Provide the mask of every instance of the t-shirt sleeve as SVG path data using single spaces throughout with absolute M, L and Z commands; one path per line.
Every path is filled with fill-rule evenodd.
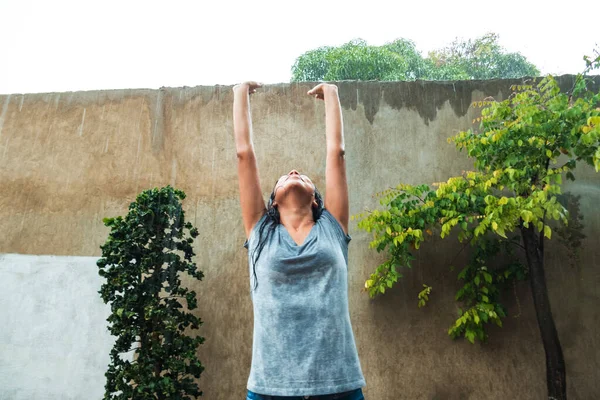
M 264 219 L 266 219 L 267 215 L 266 211 L 261 218 L 257 222 L 251 230 L 249 238 L 244 241 L 243 246 L 244 248 L 249 249 L 249 245 L 251 240 L 253 240 L 254 236 L 256 235 L 260 225 L 263 223 Z
M 322 218 L 324 218 L 330 226 L 335 236 L 339 240 L 341 244 L 347 246 L 352 239 L 350 235 L 345 233 L 341 225 L 337 219 L 326 209 L 324 209 L 322 214 Z

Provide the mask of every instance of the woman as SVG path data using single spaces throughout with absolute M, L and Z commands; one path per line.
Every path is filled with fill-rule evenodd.
M 253 81 L 234 86 L 233 117 L 243 222 L 247 239 L 244 245 L 248 250 L 254 321 L 252 363 L 247 388 L 247 400 L 283 400 L 318 399 L 363 400 L 362 388 L 365 384 L 356 348 L 348 310 L 347 276 L 348 226 L 349 212 L 341 109 L 336 85 L 322 83 L 307 93 L 325 102 L 326 118 L 326 197 L 324 201 L 310 178 L 294 170 L 278 178 L 266 208 L 262 196 L 255 153 L 253 148 L 249 98 L 261 85 Z

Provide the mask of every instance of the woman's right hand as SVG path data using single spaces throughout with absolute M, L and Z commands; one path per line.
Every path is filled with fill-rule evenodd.
M 321 83 L 316 86 L 307 92 L 307 94 L 321 100 L 325 100 L 325 97 L 329 94 L 327 93 L 332 93 L 338 96 L 337 93 L 338 89 L 336 85 L 332 84 L 325 83 Z
M 255 93 L 258 88 L 262 87 L 262 84 L 254 81 L 247 81 L 242 83 L 241 83 L 234 86 L 233 89 L 234 93 L 238 93 L 239 92 L 251 94 Z

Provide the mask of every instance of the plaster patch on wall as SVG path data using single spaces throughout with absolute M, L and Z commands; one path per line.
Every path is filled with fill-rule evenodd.
M 103 396 L 105 380 L 104 374 L 108 367 L 110 351 L 116 339 L 108 332 L 106 319 L 110 312 L 109 306 L 105 305 L 97 292 L 104 280 L 98 274 L 97 257 L 46 256 L 11 254 L 0 254 L 0 279 L 5 285 L 5 292 L 0 298 L 0 308 L 3 324 L 0 334 L 0 398 L 15 400 L 44 399 L 63 399 L 67 400 L 98 399 Z

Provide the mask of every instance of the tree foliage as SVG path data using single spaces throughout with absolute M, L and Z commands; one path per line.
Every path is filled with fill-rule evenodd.
M 534 65 L 527 61 L 525 57 L 518 53 L 506 53 L 498 43 L 499 38 L 497 34 L 490 33 L 474 40 L 455 40 L 450 46 L 430 53 L 426 61 L 430 64 L 429 71 L 429 79 L 438 80 L 479 79 L 514 78 L 538 76 L 540 72 Z
M 375 237 L 369 246 L 380 252 L 387 249 L 390 257 L 376 269 L 366 284 L 371 297 L 384 293 L 402 276 L 398 268 L 409 267 L 415 250 L 436 231 L 444 239 L 456 228 L 458 241 L 472 245 L 477 249 L 471 264 L 457 276 L 468 284 L 457 293 L 458 301 L 468 297 L 485 301 L 480 305 L 488 310 L 490 297 L 487 292 L 496 290 L 484 286 L 514 277 L 524 279 L 527 273 L 514 259 L 503 269 L 495 271 L 497 277 L 491 274 L 485 264 L 497 254 L 500 244 L 519 243 L 520 237 L 509 237 L 510 233 L 518 232 L 518 228 L 532 226 L 550 240 L 552 233 L 548 220 L 552 219 L 567 224 L 567 209 L 557 200 L 563 179 L 575 179 L 573 172 L 577 164 L 583 162 L 600 170 L 600 111 L 597 107 L 600 95 L 587 89 L 587 80 L 580 74 L 574 88 L 575 95 L 561 92 L 555 79 L 551 76 L 543 78 L 536 84 L 514 85 L 512 96 L 501 102 L 490 100 L 474 102 L 472 106 L 483 108 L 481 115 L 472 122 L 479 123 L 479 130 L 471 130 L 461 132 L 449 140 L 475 160 L 475 171 L 465 171 L 463 175 L 451 178 L 432 187 L 425 185 L 414 186 L 402 184 L 377 194 L 384 209 L 359 214 L 359 228 L 372 232 Z M 490 233 L 501 240 L 499 245 L 490 244 L 486 236 Z M 474 288 L 483 294 L 470 294 Z M 488 320 L 480 315 L 480 320 Z
M 322 47 L 308 52 L 297 59 L 293 68 L 292 81 L 349 80 L 359 76 L 364 80 L 399 80 L 406 79 L 409 65 L 405 56 L 386 47 L 369 46 L 365 41 L 357 39 L 338 47 Z
M 199 378 L 204 368 L 196 356 L 197 347 L 205 340 L 200 336 L 192 337 L 185 334 L 186 329 L 197 330 L 202 323 L 201 319 L 184 310 L 181 300 L 185 299 L 187 310 L 197 309 L 196 293 L 182 286 L 180 273 L 185 272 L 190 276 L 201 281 L 203 274 L 191 260 L 194 254 L 192 247 L 193 238 L 198 237 L 198 230 L 185 220 L 185 215 L 180 202 L 185 198 L 185 193 L 168 186 L 160 189 L 147 190 L 138 195 L 135 202 L 131 203 L 126 217 L 104 218 L 104 224 L 112 230 L 105 244 L 101 246 L 103 256 L 97 263 L 100 275 L 106 279 L 99 292 L 104 302 L 110 304 L 112 312 L 108 318 L 110 333 L 118 337 L 110 354 L 111 361 L 106 374 L 105 399 L 166 399 L 179 400 L 192 399 L 202 394 L 193 378 Z M 133 361 L 128 361 L 126 354 L 134 354 Z
M 498 43 L 498 34 L 488 34 L 474 40 L 456 40 L 448 47 L 431 52 L 425 59 L 417 50 L 414 42 L 406 39 L 399 39 L 381 46 L 370 46 L 362 39 L 357 39 L 338 47 L 325 46 L 307 52 L 298 57 L 292 68 L 292 81 L 308 81 L 373 80 L 388 81 L 421 79 L 430 80 L 446 80 L 512 78 L 539 75 L 539 70 L 518 53 L 506 53 Z

